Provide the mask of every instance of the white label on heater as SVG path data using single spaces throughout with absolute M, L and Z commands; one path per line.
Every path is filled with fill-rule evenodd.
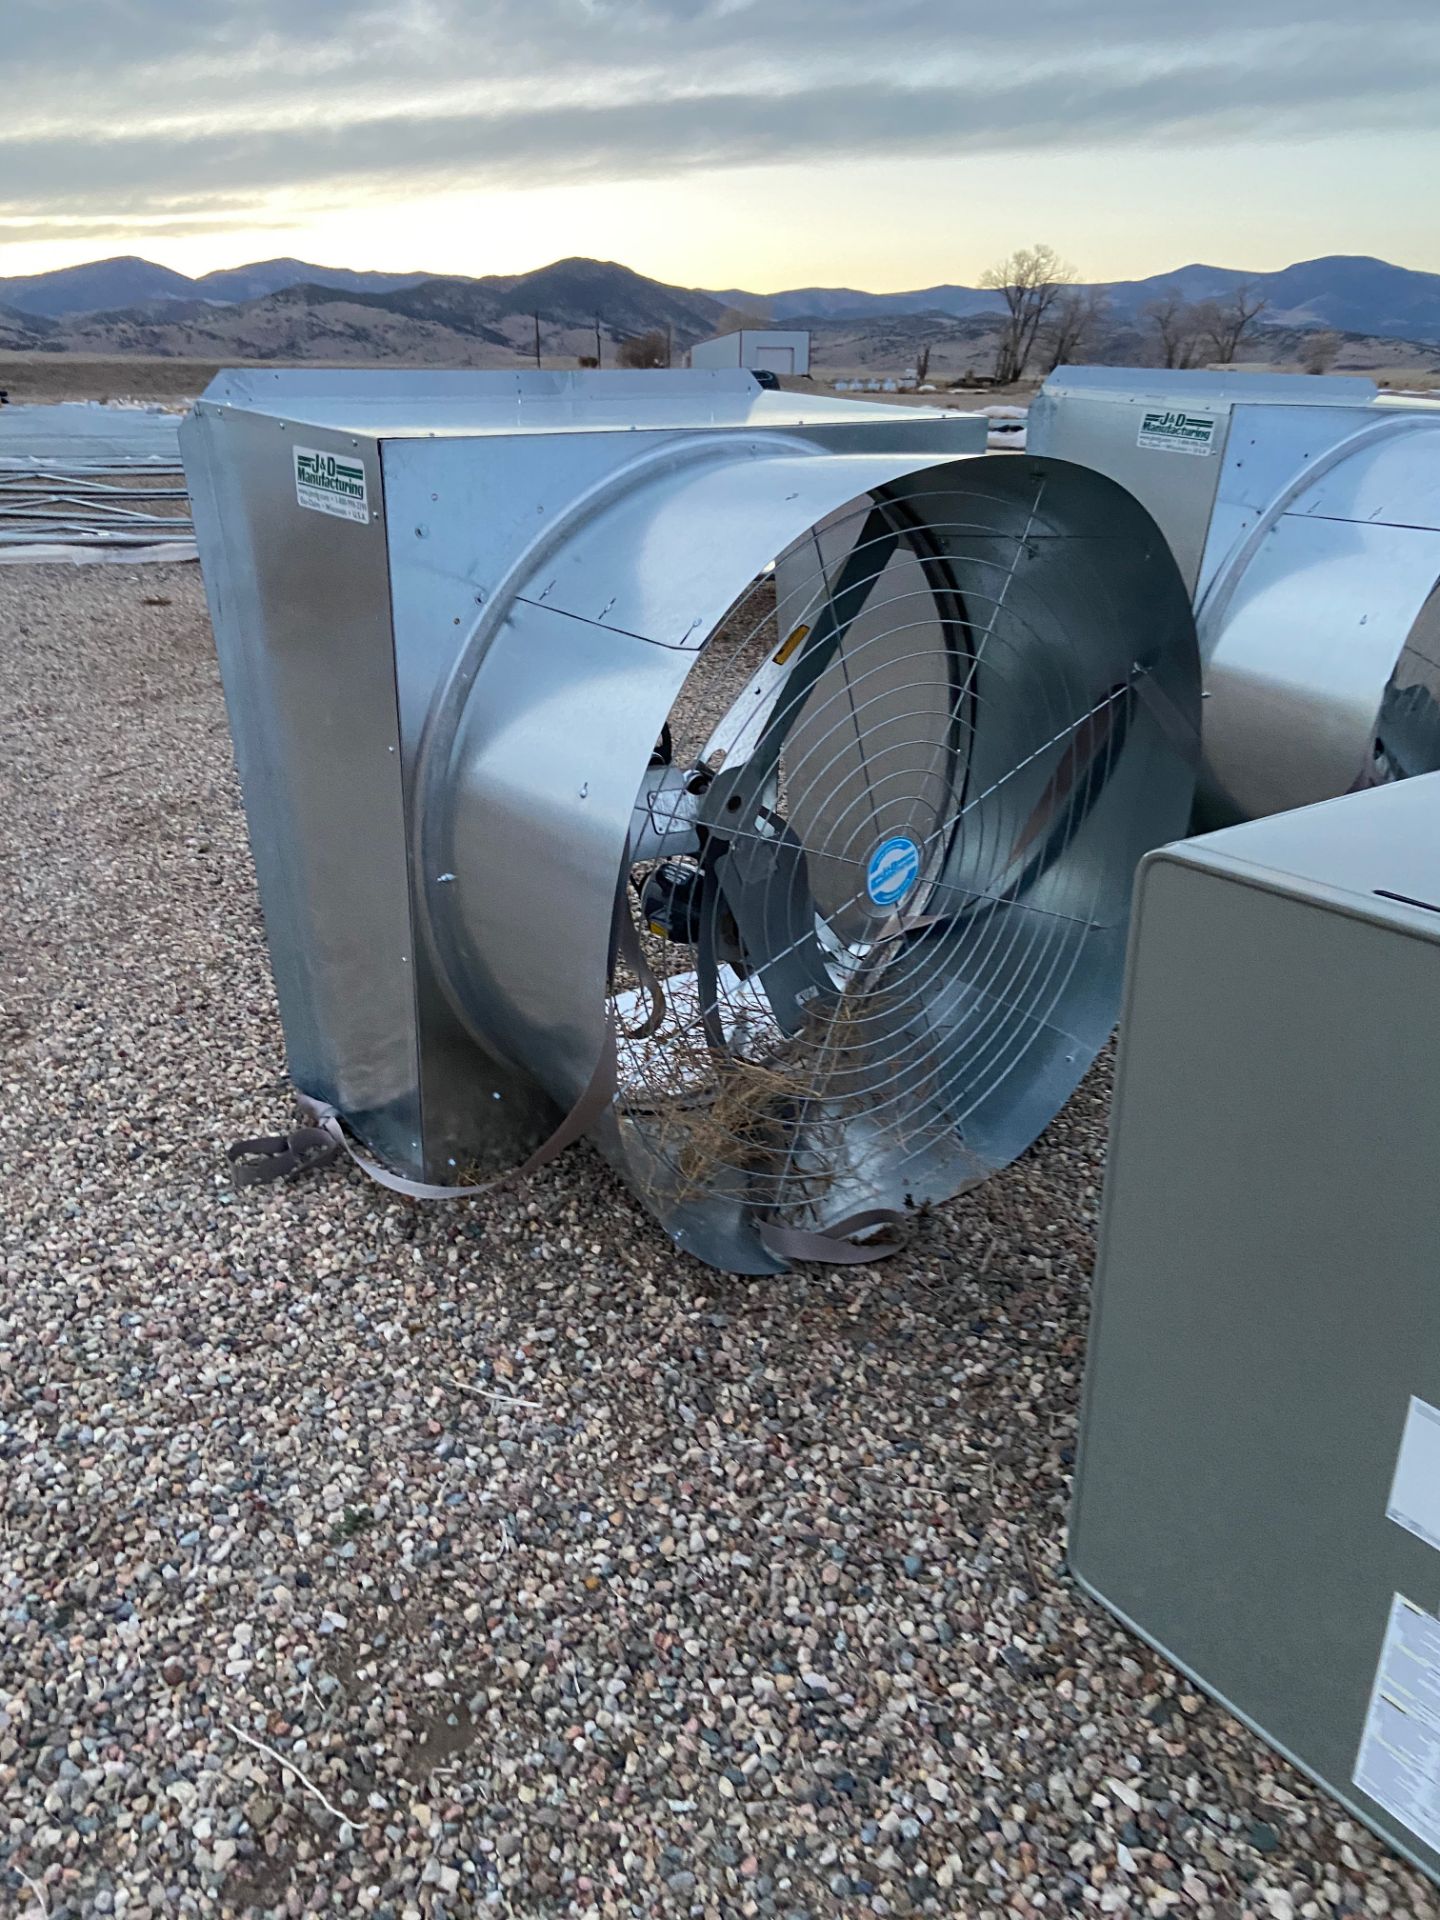
M 1142 415 L 1137 437 L 1137 445 L 1144 448 L 1207 456 L 1212 452 L 1218 423 L 1216 416 L 1191 412 L 1178 408 L 1165 409 L 1146 409 Z
M 1440 1851 L 1440 1622 L 1397 1593 L 1393 1600 L 1353 1779 L 1355 1785 L 1428 1846 Z
M 1417 1397 L 1411 1398 L 1387 1509 L 1388 1518 L 1440 1551 L 1440 1410 Z
M 293 449 L 297 500 L 300 506 L 362 524 L 369 522 L 366 476 L 363 464 L 355 459 L 297 446 Z

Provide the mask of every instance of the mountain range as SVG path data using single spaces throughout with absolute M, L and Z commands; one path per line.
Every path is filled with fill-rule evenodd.
M 745 312 L 812 331 L 812 365 L 825 375 L 898 373 L 925 362 L 933 380 L 987 375 L 994 363 L 1001 301 L 993 291 L 949 285 L 896 294 L 815 288 L 762 296 L 738 290 L 715 292 L 665 285 L 612 262 L 569 258 L 524 275 L 466 277 L 356 272 L 292 260 L 262 262 L 192 279 L 140 259 L 126 258 L 0 282 L 0 352 L 107 360 L 120 356 L 205 363 L 304 361 L 510 368 L 539 354 L 552 367 L 592 356 L 613 365 L 620 342 L 641 333 L 665 333 L 677 354 Z M 1221 297 L 1243 281 L 1268 299 L 1262 324 L 1245 343 L 1245 360 L 1278 366 L 1305 364 L 1316 330 L 1338 335 L 1337 370 L 1440 369 L 1440 277 L 1363 259 L 1343 257 L 1302 263 L 1265 277 L 1201 265 L 1106 287 L 1106 311 L 1086 341 L 1083 357 L 1119 364 L 1153 364 L 1157 342 L 1146 306 L 1172 291 L 1188 302 Z
M 710 295 L 651 281 L 618 264 L 573 258 L 524 275 L 468 279 L 440 276 L 362 275 L 282 261 L 233 270 L 224 284 L 240 297 L 221 297 L 213 281 L 192 283 L 143 261 L 123 260 L 0 284 L 0 349 L 107 356 L 129 354 L 204 360 L 318 358 L 342 361 L 407 359 L 417 364 L 506 365 L 536 352 L 570 361 L 588 353 L 612 361 L 618 342 L 655 329 L 667 333 L 678 351 L 713 332 L 726 309 Z M 109 294 L 125 304 L 89 305 Z
M 1271 326 L 1316 327 L 1414 340 L 1440 340 L 1440 274 L 1417 271 L 1365 256 L 1327 256 L 1263 274 L 1196 263 L 1144 279 L 1090 284 L 1107 296 L 1112 317 L 1125 322 L 1140 318 L 1148 305 L 1172 294 L 1189 303 L 1224 298 L 1242 285 L 1265 299 L 1264 321 Z M 936 312 L 958 316 L 1001 311 L 1004 303 L 997 292 L 959 285 L 940 285 L 911 292 L 876 294 L 848 288 L 804 288 L 771 295 L 762 302 L 774 321 L 813 315 L 833 319 Z M 716 296 L 730 306 L 753 305 L 760 297 L 734 289 Z
M 668 287 L 611 263 L 569 259 L 524 275 L 465 276 L 353 271 L 284 258 L 220 270 L 194 278 L 137 257 L 121 257 L 0 281 L 0 308 L 37 322 L 139 310 L 152 321 L 164 317 L 157 309 L 237 306 L 303 287 L 370 298 L 434 289 L 423 304 L 430 319 L 461 310 L 474 319 L 489 301 L 496 317 L 539 310 L 542 320 L 600 323 L 615 337 L 662 324 L 687 341 L 710 331 L 727 308 L 767 313 L 773 321 L 854 320 L 925 313 L 962 317 L 999 312 L 998 293 L 955 283 L 890 294 L 851 288 L 797 288 L 764 295 L 738 289 L 711 292 Z M 1340 255 L 1300 262 L 1269 274 L 1196 263 L 1145 279 L 1101 283 L 1114 320 L 1132 321 L 1153 301 L 1173 293 L 1188 301 L 1223 298 L 1242 282 L 1266 300 L 1266 325 L 1327 328 L 1411 340 L 1440 341 L 1440 275 L 1401 267 L 1370 257 Z

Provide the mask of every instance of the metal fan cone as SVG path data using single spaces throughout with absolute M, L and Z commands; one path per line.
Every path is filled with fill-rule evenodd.
M 686 1242 L 709 1248 L 721 1230 L 773 1248 L 776 1226 L 822 1231 L 869 1208 L 908 1208 L 954 1196 L 1028 1146 L 1089 1066 L 1112 1025 L 1130 875 L 1152 832 L 1156 799 L 1180 827 L 1198 707 L 1193 659 L 1157 625 L 1136 648 L 1116 625 L 1107 651 L 1064 643 L 1048 586 L 1031 572 L 1058 536 L 1041 503 L 1045 476 L 1032 474 L 1034 512 L 1011 534 L 993 525 L 1005 487 L 956 510 L 955 492 L 922 485 L 861 501 L 829 517 L 747 590 L 707 642 L 669 714 L 638 799 L 624 890 L 645 977 L 621 953 L 610 981 L 619 1041 L 619 1140 L 649 1199 Z M 1097 613 L 1115 590 L 1088 582 Z M 1073 599 L 1060 616 L 1072 634 L 1079 624 Z

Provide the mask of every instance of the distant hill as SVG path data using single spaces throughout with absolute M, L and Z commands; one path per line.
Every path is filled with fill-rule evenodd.
M 668 286 L 614 263 L 572 257 L 522 275 L 467 276 L 363 272 L 282 258 L 218 271 L 192 279 L 137 257 L 124 257 L 0 281 L 0 306 L 22 314 L 60 318 L 154 308 L 158 303 L 202 301 L 214 305 L 242 305 L 302 286 L 366 295 L 408 294 L 428 285 L 435 289 L 427 317 L 484 324 L 534 311 L 559 328 L 592 328 L 597 314 L 616 337 L 661 326 L 688 340 L 711 331 L 726 309 L 761 309 L 779 323 L 802 317 L 827 321 L 923 314 L 963 317 L 997 313 L 1003 304 L 995 292 L 951 282 L 905 292 L 877 293 L 851 288 L 796 288 L 765 295 L 735 289 L 713 292 Z M 1269 274 L 1197 263 L 1143 279 L 1102 283 L 1114 318 L 1136 320 L 1151 302 L 1173 292 L 1188 301 L 1222 297 L 1242 281 L 1266 297 L 1266 321 L 1276 325 L 1321 327 L 1409 340 L 1440 341 L 1440 274 L 1416 271 L 1364 256 L 1339 255 L 1304 261 Z
M 1002 311 L 1004 302 L 997 292 L 958 285 L 939 285 L 909 292 L 879 294 L 850 288 L 801 288 L 765 295 L 738 290 L 720 291 L 713 296 L 727 308 L 765 313 L 777 324 L 800 318 L 846 319 L 901 314 L 944 314 L 957 317 Z
M 216 270 L 200 277 L 193 284 L 203 298 L 215 301 L 244 302 L 302 284 L 360 292 L 381 293 L 411 287 L 435 276 L 424 273 L 400 274 L 329 268 L 293 259 L 282 258 L 234 268 Z
M 1281 325 L 1306 325 L 1413 340 L 1440 341 L 1440 274 L 1416 271 L 1364 256 L 1331 256 L 1295 264 L 1275 273 L 1255 273 L 1198 263 L 1140 280 L 1101 283 L 1116 319 L 1136 319 L 1151 302 L 1173 292 L 1186 302 L 1223 297 L 1241 282 L 1266 297 L 1266 320 Z M 806 315 L 831 320 L 901 314 L 936 313 L 961 316 L 998 311 L 1002 302 L 995 292 L 957 285 L 941 285 L 909 292 L 876 294 L 843 288 L 790 290 L 765 296 L 732 289 L 714 296 L 727 306 L 762 308 L 778 323 Z
M 16 278 L 0 279 L 0 303 L 20 312 L 57 317 L 79 312 L 133 305 L 167 297 L 189 298 L 195 293 L 195 283 L 183 275 L 137 257 L 127 256 Z
M 536 311 L 565 325 L 593 327 L 596 317 L 622 335 L 667 327 L 687 342 L 710 335 L 725 311 L 724 303 L 711 295 L 674 287 L 646 278 L 617 263 L 571 257 L 511 281 L 502 296 L 508 311 L 518 314 Z
M 433 276 L 361 272 L 318 266 L 292 259 L 280 259 L 229 269 L 221 269 L 194 279 L 138 257 L 126 256 L 35 275 L 0 280 L 0 304 L 16 311 L 54 317 L 143 307 L 170 300 L 239 303 L 304 283 L 351 290 L 380 292 L 415 284 Z
M 763 306 L 776 321 L 812 330 L 814 366 L 824 372 L 901 372 L 928 351 L 934 378 L 986 373 L 994 362 L 999 300 L 993 292 L 947 284 L 907 294 L 874 294 L 852 289 L 805 289 L 761 299 L 738 290 L 713 294 L 654 281 L 618 263 L 572 257 L 523 275 L 478 278 L 350 273 L 281 259 L 192 281 L 138 259 L 116 260 L 0 283 L 0 350 L 226 361 L 321 360 L 340 364 L 383 363 L 510 368 L 534 356 L 538 315 L 540 352 L 549 364 L 571 364 L 595 352 L 598 321 L 601 358 L 610 365 L 622 340 L 651 330 L 668 334 L 678 355 L 718 327 L 728 309 Z M 1440 279 L 1373 260 L 1342 258 L 1307 262 L 1249 281 L 1269 302 L 1244 355 L 1258 364 L 1293 365 L 1305 357 L 1305 332 L 1321 328 L 1343 335 L 1339 365 L 1353 370 L 1426 365 L 1439 356 Z M 1146 306 L 1172 290 L 1188 301 L 1223 296 L 1246 277 L 1241 271 L 1196 263 L 1167 274 L 1108 286 L 1106 316 L 1088 345 L 1090 356 L 1121 365 L 1152 362 L 1157 344 Z M 323 275 L 234 299 L 238 290 L 285 279 L 293 272 Z M 96 300 L 118 288 L 119 299 L 82 310 L 50 311 L 74 300 Z
M 432 277 L 385 291 L 314 284 L 292 285 L 250 300 L 229 302 L 179 295 L 46 320 L 18 313 L 15 327 L 49 327 L 45 348 L 97 356 L 127 354 L 206 360 L 324 359 L 337 362 L 404 361 L 422 365 L 511 366 L 533 354 L 538 313 L 542 355 L 571 362 L 594 351 L 597 316 L 607 362 L 625 337 L 654 329 L 669 332 L 678 353 L 713 330 L 724 309 L 708 296 L 655 283 L 615 263 L 568 260 L 528 275 L 487 281 Z M 38 346 L 39 340 L 7 339 L 0 332 L 0 346 Z
M 52 322 L 0 304 L 0 349 L 12 351 L 32 351 L 45 345 L 46 331 L 54 326 Z

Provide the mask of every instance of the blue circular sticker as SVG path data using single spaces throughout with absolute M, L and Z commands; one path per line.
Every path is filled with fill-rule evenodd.
M 884 840 L 875 850 L 868 861 L 866 885 L 869 896 L 878 907 L 888 908 L 894 906 L 911 890 L 919 875 L 921 861 L 920 850 L 914 841 L 904 836 L 895 836 Z

